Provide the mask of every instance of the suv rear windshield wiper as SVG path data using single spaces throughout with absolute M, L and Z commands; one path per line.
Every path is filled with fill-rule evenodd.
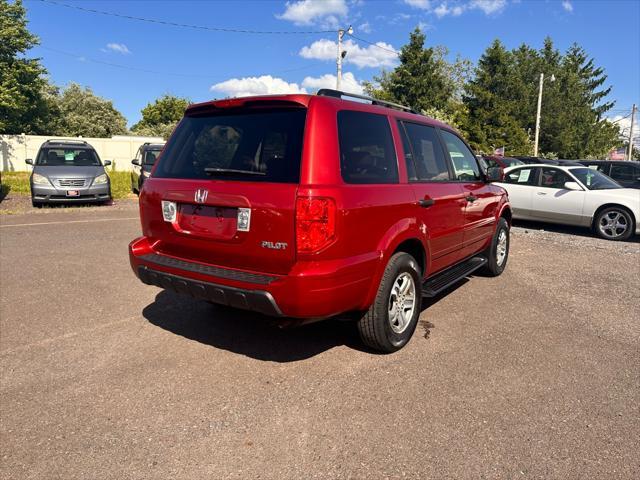
M 233 175 L 240 174 L 238 175 L 265 176 L 267 172 L 262 172 L 243 170 L 233 169 L 219 168 L 211 167 L 207 167 L 203 170 L 209 175 Z

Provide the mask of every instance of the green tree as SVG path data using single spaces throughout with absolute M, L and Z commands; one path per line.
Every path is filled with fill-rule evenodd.
M 132 127 L 132 132 L 142 135 L 161 136 L 166 139 L 170 135 L 178 121 L 183 117 L 185 110 L 190 103 L 189 99 L 166 94 L 141 109 L 142 119 Z
M 513 113 L 518 107 L 522 86 L 518 78 L 513 73 L 515 63 L 514 54 L 506 50 L 499 40 L 495 40 L 479 59 L 474 78 L 466 85 L 466 93 L 463 97 L 463 102 L 466 108 L 466 116 L 463 120 L 463 128 L 467 134 L 471 146 L 477 150 L 488 153 L 499 147 L 505 146 L 508 154 L 528 154 L 530 150 L 530 144 L 526 130 L 522 127 Z
M 127 133 L 126 118 L 114 107 L 112 102 L 95 95 L 90 88 L 71 83 L 58 98 L 58 106 L 61 117 L 56 134 L 70 136 L 101 137 L 108 137 Z
M 365 83 L 364 88 L 369 95 L 410 106 L 419 111 L 441 112 L 449 114 L 454 110 L 451 103 L 456 91 L 456 82 L 460 83 L 464 76 L 464 69 L 468 64 L 460 60 L 452 65 L 448 64 L 445 59 L 447 51 L 442 47 L 431 47 L 425 48 L 426 35 L 417 27 L 410 35 L 409 43 L 401 48 L 399 56 L 400 63 L 393 71 L 383 71 L 380 76 L 374 77 L 374 83 Z
M 37 37 L 28 31 L 25 10 L 21 0 L 10 3 L 6 0 L 0 0 L 0 133 L 28 133 L 33 134 L 50 133 L 51 123 L 57 116 L 55 99 L 56 89 L 50 85 L 46 77 L 46 71 L 38 59 L 30 59 L 23 57 L 26 52 L 38 43 Z

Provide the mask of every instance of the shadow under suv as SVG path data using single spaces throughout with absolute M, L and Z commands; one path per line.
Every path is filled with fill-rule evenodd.
M 129 248 L 131 266 L 141 281 L 215 303 L 308 322 L 348 313 L 356 318 L 361 338 L 368 347 L 385 352 L 397 351 L 409 341 L 417 325 L 422 297 L 432 297 L 476 270 L 483 269 L 490 275 L 502 274 L 508 259 L 511 212 L 505 190 L 490 182 L 501 179 L 499 169 L 481 170 L 477 157 L 453 128 L 398 105 L 332 90 L 320 90 L 317 95 L 290 95 L 237 98 L 191 105 L 170 138 L 139 196 L 143 236 L 132 241 Z
M 85 141 L 48 140 L 42 144 L 35 160 L 27 159 L 26 163 L 34 166 L 30 179 L 32 203 L 36 207 L 46 203 L 61 203 L 106 202 L 111 200 L 110 180 L 104 167 L 110 165 L 110 161 L 101 162 L 95 149 Z

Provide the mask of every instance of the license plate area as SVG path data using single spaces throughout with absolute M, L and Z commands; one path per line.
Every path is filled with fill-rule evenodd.
M 238 230 L 237 226 L 238 208 L 232 207 L 224 207 L 204 205 L 181 204 L 179 207 L 178 224 L 181 230 L 186 231 L 199 236 L 204 236 L 217 239 L 224 239 L 228 240 L 234 237 Z
M 66 192 L 66 196 L 69 197 L 78 197 L 80 194 L 78 190 L 67 190 Z

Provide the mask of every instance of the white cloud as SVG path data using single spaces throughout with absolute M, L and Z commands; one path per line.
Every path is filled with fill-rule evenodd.
M 431 4 L 430 0 L 404 0 L 404 3 L 412 7 L 424 10 L 430 10 L 431 6 Z
M 287 2 L 284 13 L 276 16 L 277 18 L 290 21 L 297 25 L 310 25 L 319 21 L 334 26 L 338 24 L 338 19 L 346 17 L 348 11 L 348 7 L 345 0 L 301 0 L 293 2 Z
M 563 0 L 562 2 L 562 6 L 564 10 L 570 13 L 573 12 L 573 6 L 570 0 Z
M 319 89 L 324 88 L 336 88 L 336 76 L 332 74 L 326 74 L 319 77 L 305 77 L 301 84 L 287 82 L 286 80 L 268 75 L 257 77 L 234 78 L 212 85 L 209 90 L 222 93 L 229 97 L 242 97 L 260 95 L 280 94 L 313 93 Z M 344 72 L 340 89 L 351 93 L 362 94 L 363 88 L 352 72 Z
M 492 14 L 501 12 L 505 7 L 508 1 L 504 0 L 472 0 L 468 5 L 468 9 L 479 9 L 483 11 L 487 16 Z
M 372 32 L 372 29 L 370 23 L 367 21 L 357 27 L 356 31 L 361 32 L 368 34 Z
M 434 9 L 434 12 L 438 18 L 441 18 L 448 15 L 457 16 L 461 15 L 464 11 L 464 7 L 457 5 L 450 8 L 446 2 L 444 2 Z
M 393 46 L 384 42 L 376 42 L 377 47 L 372 45 L 363 48 L 349 38 L 343 44 L 343 48 L 348 52 L 343 62 L 356 65 L 359 68 L 369 67 L 373 68 L 382 67 L 390 67 L 396 64 L 397 60 L 397 56 L 394 52 L 395 50 Z M 311 45 L 303 47 L 299 53 L 302 58 L 324 60 L 335 60 L 337 51 L 337 43 L 327 39 L 322 39 L 312 43 Z
M 629 114 L 625 115 L 617 115 L 611 118 L 606 119 L 616 124 L 620 129 L 620 134 L 626 141 L 629 135 L 629 131 L 631 127 L 631 118 Z M 640 123 L 636 122 L 635 121 L 634 125 L 632 138 L 634 139 L 634 145 L 640 145 Z M 637 121 L 637 115 L 636 118 Z
M 469 2 L 463 3 L 455 1 L 449 2 L 442 2 L 436 7 L 429 11 L 433 13 L 439 18 L 450 15 L 453 16 L 461 16 L 465 11 L 480 10 L 485 14 L 490 15 L 497 14 L 503 11 L 507 4 L 507 0 L 470 0 Z
M 309 89 L 312 93 L 321 88 L 327 88 L 336 89 L 336 76 L 332 74 L 326 74 L 319 77 L 307 77 L 303 80 L 302 85 L 305 88 Z M 340 90 L 356 94 L 363 94 L 364 92 L 362 86 L 351 72 L 344 72 L 342 78 Z
M 278 94 L 305 93 L 305 90 L 300 88 L 296 83 L 289 83 L 282 79 L 268 75 L 264 75 L 259 77 L 234 78 L 212 85 L 210 90 L 223 93 L 230 97 L 239 97 L 259 95 Z
M 102 48 L 102 51 L 111 51 L 122 54 L 126 55 L 127 54 L 131 54 L 131 52 L 125 44 L 119 43 L 108 43 L 106 46 L 106 50 Z

